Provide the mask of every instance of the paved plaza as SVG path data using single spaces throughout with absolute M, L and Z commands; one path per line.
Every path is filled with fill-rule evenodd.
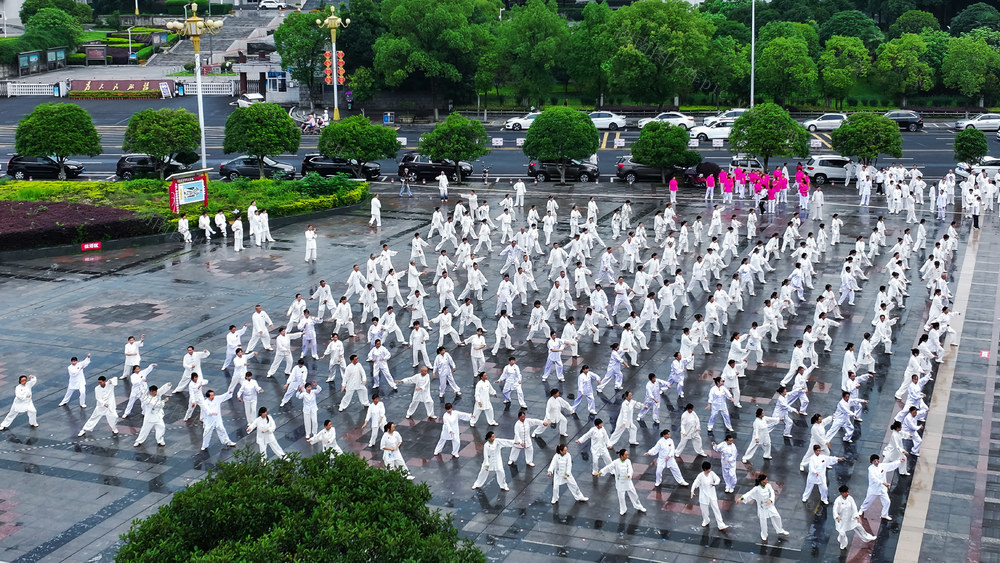
M 319 235 L 319 261 L 304 263 L 304 221 L 273 230 L 276 242 L 238 253 L 216 241 L 185 246 L 178 242 L 93 254 L 26 258 L 0 263 L 0 409 L 8 409 L 19 374 L 37 375 L 34 397 L 40 428 L 30 429 L 22 416 L 0 438 L 0 561 L 105 561 L 112 558 L 131 520 L 145 516 L 234 452 L 215 444 L 201 453 L 201 424 L 182 422 L 186 401 L 178 394 L 166 405 L 166 447 L 131 445 L 142 421 L 138 412 L 120 422 L 118 438 L 102 423 L 84 439 L 75 436 L 92 412 L 96 377 L 121 375 L 126 337 L 146 334 L 142 363 L 159 363 L 148 380 L 157 386 L 180 380 L 182 355 L 188 345 L 213 353 L 203 364 L 210 388 L 225 389 L 231 372 L 221 373 L 227 326 L 247 322 L 258 302 L 279 326 L 296 291 L 307 295 L 325 278 L 339 299 L 352 264 L 361 264 L 385 242 L 398 252 L 395 269 L 405 269 L 413 232 L 427 233 L 437 191 L 420 186 L 414 199 L 397 199 L 395 186 L 381 184 L 383 228 L 368 227 L 368 205 L 311 219 Z M 433 506 L 451 514 L 461 534 L 476 541 L 491 561 L 1000 561 L 1000 421 L 994 422 L 1000 295 L 1000 219 L 989 216 L 978 233 L 965 221 L 951 271 L 959 346 L 950 346 L 927 390 L 931 407 L 921 456 L 909 460 L 912 476 L 892 476 L 890 522 L 880 521 L 877 503 L 865 514 L 865 527 L 879 538 L 868 544 L 852 536 L 848 550 L 840 551 L 830 505 L 800 499 L 806 476 L 797 469 L 809 440 L 808 417 L 798 418 L 790 440 L 773 431 L 774 460 L 738 464 L 737 494 L 749 489 L 758 473 L 769 474 L 788 536 L 761 543 L 755 506 L 736 505 L 734 495 L 719 493 L 727 531 L 701 527 L 700 507 L 669 476 L 655 489 L 652 458 L 643 455 L 667 426 L 678 436 L 680 409 L 671 391 L 662 426 L 640 423 L 639 445 L 630 449 L 640 498 L 650 512 L 618 515 L 613 477 L 590 477 L 589 447 L 570 443 L 576 477 L 589 502 L 576 504 L 564 490 L 559 505 L 550 504 L 552 481 L 545 473 L 559 439 L 551 429 L 535 442 L 535 468 L 508 468 L 509 492 L 501 492 L 493 479 L 479 492 L 470 489 L 482 463 L 482 442 L 488 429 L 510 439 L 517 412 L 495 399 L 499 427 L 462 425 L 462 457 L 432 456 L 441 423 L 403 418 L 412 387 L 382 388 L 389 420 L 398 421 L 404 458 L 418 481 L 430 485 Z M 894 356 L 877 352 L 877 377 L 861 389 L 869 403 L 852 444 L 834 438 L 831 453 L 847 458 L 829 471 L 832 504 L 837 486 L 848 483 L 859 506 L 865 495 L 869 454 L 881 453 L 896 404 L 893 395 L 930 307 L 917 272 L 925 253 L 910 262 L 911 292 L 895 330 Z M 528 310 L 515 305 L 514 353 L 524 373 L 529 416 L 543 418 L 548 389 L 559 387 L 570 401 L 576 396 L 576 374 L 584 363 L 603 375 L 617 331 L 601 328 L 601 345 L 581 340 L 579 359 L 566 358 L 566 383 L 539 381 L 547 352 L 541 339 L 525 342 Z M 833 331 L 833 353 L 820 353 L 820 367 L 812 373 L 809 413 L 832 415 L 837 402 L 844 345 L 870 330 L 875 293 L 885 277 L 886 247 L 853 307 L 842 306 L 846 318 Z M 792 344 L 812 318 L 814 289 L 759 365 L 751 359 L 743 386 L 743 409 L 733 409 L 736 441 L 741 457 L 750 439 L 753 411 L 760 405 L 770 415 L 777 384 L 787 370 Z M 527 202 L 543 209 L 546 196 L 556 195 L 561 215 L 554 240 L 567 240 L 569 208 L 596 196 L 601 209 L 600 234 L 610 244 L 610 213 L 628 197 L 652 236 L 653 215 L 667 204 L 666 191 L 606 184 L 530 187 Z M 683 328 L 704 310 L 705 297 L 697 289 L 688 307 L 651 337 L 637 367 L 625 370 L 625 384 L 641 400 L 647 372 L 667 376 Z M 307 359 L 311 377 L 323 385 L 319 419 L 332 418 L 342 447 L 381 465 L 381 455 L 360 428 L 365 413 L 356 402 L 342 414 L 336 411 L 342 392 L 326 388 L 327 362 Z M 299 400 L 278 409 L 284 377 L 264 378 L 272 354 L 264 351 L 249 367 L 265 390 L 260 401 L 276 417 L 278 440 L 286 451 L 317 452 L 305 441 Z M 845 241 L 870 233 L 878 215 L 886 212 L 882 196 L 860 209 L 853 187 L 827 188 L 825 216 L 841 213 Z M 713 338 L 711 357 L 695 351 L 695 369 L 687 375 L 686 400 L 697 407 L 708 449 L 706 400 L 712 377 L 722 372 L 729 338 Z M 760 318 L 760 304 L 792 267 L 786 253 L 755 298 L 746 296 L 746 312 L 730 311 L 729 330 L 745 331 Z M 87 407 L 57 405 L 65 392 L 69 357 L 94 354 L 87 372 Z M 494 254 L 483 265 L 491 288 L 477 307 L 492 348 L 496 286 L 503 259 Z M 816 267 L 815 287 L 839 286 L 841 263 L 853 245 L 832 246 Z M 468 348 L 448 346 L 458 365 L 457 380 L 463 391 L 455 408 L 471 412 L 473 385 Z M 242 405 L 222 409 L 226 428 L 240 447 L 256 446 L 247 435 Z M 678 199 L 678 217 L 711 216 L 699 191 L 684 191 Z M 612 426 L 622 399 L 609 388 L 598 396 L 598 416 Z M 397 380 L 412 374 L 409 350 L 394 344 L 389 367 Z M 761 239 L 785 230 L 790 204 L 760 221 Z M 576 440 L 593 425 L 584 407 L 569 419 L 569 440 Z M 693 482 L 702 461 L 688 448 L 679 462 L 685 478 Z M 948 228 L 925 209 L 930 249 Z M 890 246 L 903 231 L 905 215 L 886 215 Z M 498 215 L 503 191 L 475 188 Z M 542 299 L 548 291 L 544 258 L 533 259 Z M 487 357 L 487 369 L 495 382 L 508 353 Z M 368 354 L 361 336 L 346 343 L 347 353 Z M 326 322 L 318 328 L 321 352 L 333 327 Z M 428 251 L 430 270 L 421 280 L 430 291 L 435 257 Z M 121 415 L 128 392 L 120 386 L 117 395 Z M 741 222 L 751 204 L 736 202 Z M 801 234 L 815 230 L 817 222 L 806 219 Z M 438 300 L 430 297 L 425 305 L 432 317 Z M 741 256 L 746 252 L 745 229 L 741 229 Z M 682 262 L 687 278 L 693 254 Z M 713 440 L 725 437 L 719 423 Z M 721 474 L 716 453 L 712 469 Z

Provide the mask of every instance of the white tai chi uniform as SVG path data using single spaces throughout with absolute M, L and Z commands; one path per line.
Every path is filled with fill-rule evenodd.
M 0 430 L 6 430 L 18 415 L 18 414 L 27 413 L 30 426 L 37 427 L 36 410 L 33 404 L 32 397 L 31 388 L 36 384 L 37 380 L 34 376 L 28 376 L 27 381 L 23 384 L 18 383 L 15 387 L 15 397 L 10 410 L 0 426 Z
M 400 380 L 401 383 L 414 385 L 413 395 L 405 416 L 408 420 L 415 413 L 419 405 L 423 404 L 428 418 L 435 418 L 433 405 L 430 392 L 430 375 L 426 373 L 417 373 L 409 377 Z
M 262 342 L 266 350 L 271 350 L 271 339 L 268 327 L 274 325 L 267 313 L 262 310 L 252 314 L 252 335 L 244 351 L 248 353 L 252 352 L 258 342 Z
M 350 404 L 355 394 L 357 395 L 360 403 L 365 406 L 369 406 L 369 400 L 367 396 L 366 379 L 366 373 L 363 366 L 359 363 L 349 363 L 345 371 L 342 384 L 342 388 L 345 393 L 339 406 L 339 411 L 344 411 Z
M 265 414 L 254 419 L 249 425 L 247 429 L 248 434 L 256 429 L 256 443 L 259 449 L 261 456 L 266 459 L 266 451 L 269 446 L 272 452 L 278 456 L 283 457 L 285 453 L 278 443 L 274 433 L 276 425 L 274 418 Z
M 721 482 L 720 477 L 713 471 L 709 470 L 708 472 L 700 472 L 691 485 L 691 497 L 698 491 L 700 508 L 703 517 L 702 526 L 707 527 L 710 523 L 710 512 L 714 512 L 717 523 L 720 530 L 728 528 L 723 520 L 718 502 L 716 488 Z
M 603 424 L 601 428 L 593 427 L 575 442 L 579 444 L 589 440 L 590 442 L 590 452 L 592 464 L 592 474 L 598 475 L 600 464 L 609 464 L 612 460 L 609 451 L 611 448 L 610 438 Z
M 833 509 L 840 548 L 844 549 L 848 546 L 847 532 L 855 530 L 856 535 L 866 542 L 876 539 L 876 536 L 870 534 L 862 527 L 861 520 L 861 514 L 858 510 L 855 500 L 851 496 L 845 497 L 841 495 L 835 500 Z
M 624 515 L 626 511 L 626 495 L 628 496 L 634 507 L 641 512 L 646 512 L 646 510 L 639 501 L 639 497 L 633 484 L 632 479 L 634 473 L 631 461 L 627 459 L 623 460 L 620 457 L 603 468 L 598 472 L 602 475 L 609 474 L 614 475 L 616 488 L 619 504 L 620 514 Z
M 361 426 L 363 427 L 366 423 L 369 424 L 371 434 L 368 446 L 373 447 L 377 439 L 379 432 L 384 430 L 384 426 L 386 422 L 385 413 L 385 407 L 383 402 L 379 401 L 368 405 L 365 418 Z
M 656 456 L 656 466 L 654 486 L 660 486 L 662 479 L 662 474 L 665 467 L 670 469 L 672 475 L 677 483 L 683 486 L 687 484 L 675 459 L 676 452 L 673 440 L 669 438 L 661 437 L 654 446 L 645 455 Z
M 165 445 L 164 439 L 165 427 L 163 419 L 163 409 L 167 400 L 163 395 L 167 394 L 170 390 L 171 384 L 167 383 L 164 387 L 160 388 L 156 396 L 151 395 L 148 391 L 141 398 L 143 405 L 144 418 L 142 426 L 133 446 L 138 446 L 142 444 L 148 436 L 151 431 L 155 431 L 155 437 L 157 444 L 161 446 Z
M 514 444 L 512 440 L 494 438 L 492 442 L 487 440 L 484 444 L 483 451 L 484 459 L 479 473 L 472 489 L 478 489 L 485 485 L 491 471 L 495 474 L 499 487 L 505 491 L 509 490 L 506 481 L 506 471 L 503 463 L 501 454 L 504 447 L 513 448 Z
M 802 498 L 803 502 L 806 502 L 811 494 L 814 487 L 818 485 L 822 502 L 828 505 L 828 490 L 826 470 L 839 462 L 836 457 L 820 454 L 812 457 L 809 462 L 807 481 L 806 485 Z
M 86 382 L 84 370 L 90 363 L 90 358 L 88 356 L 74 365 L 72 364 L 67 367 L 69 377 L 67 391 L 59 405 L 60 406 L 64 405 L 69 402 L 74 392 L 79 393 L 79 401 L 81 408 L 86 408 L 86 391 L 85 386 Z
M 888 475 L 906 461 L 904 457 L 903 459 L 891 462 L 881 462 L 877 465 L 871 464 L 868 469 L 868 488 L 866 497 L 860 508 L 860 512 L 864 513 L 877 498 L 881 501 L 881 518 L 888 519 L 889 514 L 890 502 L 887 491 L 888 485 Z
M 460 447 L 460 434 L 459 421 L 469 421 L 471 417 L 468 413 L 452 410 L 445 412 L 442 416 L 442 428 L 440 437 L 434 451 L 434 455 L 439 455 L 448 441 L 452 441 L 452 455 L 458 458 Z
M 564 483 L 577 501 L 585 501 L 589 499 L 583 495 L 572 473 L 572 458 L 567 451 L 561 454 L 556 452 L 547 470 L 548 475 L 553 476 L 553 489 L 551 502 L 554 504 L 558 502 L 559 498 L 559 490 Z
M 248 380 L 244 379 L 236 396 L 243 404 L 248 425 L 257 417 L 257 404 L 259 395 L 264 391 L 255 379 Z
M 203 375 L 201 364 L 202 360 L 210 356 L 210 352 L 206 350 L 202 351 L 194 351 L 185 353 L 182 359 L 182 363 L 184 370 L 181 379 L 178 384 L 175 392 L 180 390 L 187 386 L 193 373 L 197 373 Z
M 235 445 L 230 439 L 223 425 L 221 414 L 221 405 L 232 397 L 232 393 L 228 392 L 221 395 L 217 395 L 212 399 L 204 398 L 203 403 L 204 423 L 203 430 L 202 450 L 206 450 L 211 442 L 212 432 L 214 431 L 223 444 L 229 446 Z
M 331 451 L 336 454 L 343 454 L 343 451 L 337 442 L 336 430 L 331 424 L 331 427 L 322 429 L 306 442 L 313 444 L 320 443 L 325 452 Z
M 492 404 L 490 398 L 497 396 L 496 391 L 488 380 L 481 380 L 476 383 L 474 394 L 474 407 L 473 412 L 470 418 L 470 425 L 475 426 L 481 413 L 485 415 L 487 422 L 490 426 L 494 426 L 498 425 L 494 417 L 494 409 Z
M 407 475 L 407 478 L 412 480 L 413 477 L 409 475 L 409 471 L 400 450 L 402 439 L 398 431 L 385 432 L 382 437 L 380 445 L 383 453 L 383 462 L 388 470 L 399 468 Z
M 318 413 L 317 400 L 317 395 L 322 392 L 322 387 L 317 386 L 302 390 L 296 393 L 296 397 L 303 401 L 303 418 L 305 429 L 305 435 L 307 439 L 318 431 L 318 424 L 317 417 Z
M 637 433 L 638 427 L 634 415 L 635 409 L 639 406 L 638 402 L 634 400 L 622 400 L 619 414 L 615 424 L 615 429 L 610 438 L 609 444 L 613 446 L 617 443 L 623 434 L 627 431 L 629 435 L 629 445 L 638 445 L 637 438 Z
M 756 501 L 761 530 L 761 537 L 763 541 L 767 541 L 768 520 L 770 519 L 772 525 L 778 534 L 785 535 L 789 534 L 783 527 L 781 518 L 774 504 L 775 500 L 775 494 L 773 489 L 769 483 L 763 485 L 754 487 L 749 491 L 738 497 L 738 501 L 748 505 L 751 501 Z
M 102 417 L 105 417 L 114 434 L 119 434 L 116 426 L 117 420 L 117 415 L 115 391 L 119 378 L 115 377 L 106 381 L 104 387 L 99 384 L 94 389 L 96 404 L 95 409 L 91 416 L 85 424 L 79 434 L 82 435 L 93 430 Z

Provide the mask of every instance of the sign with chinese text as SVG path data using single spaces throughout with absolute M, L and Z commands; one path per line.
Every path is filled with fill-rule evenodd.
M 148 80 L 72 80 L 70 90 L 77 91 L 155 91 L 160 90 L 162 84 L 167 85 L 169 92 L 174 89 L 174 80 L 165 80 L 158 83 Z
M 169 191 L 171 212 L 178 213 L 181 205 L 200 202 L 207 207 L 207 175 L 201 175 L 193 178 L 181 181 L 175 180 L 170 184 Z

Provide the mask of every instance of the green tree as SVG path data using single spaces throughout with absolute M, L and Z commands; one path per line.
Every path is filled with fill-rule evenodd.
M 397 87 L 412 79 L 418 80 L 421 88 L 430 88 L 436 121 L 438 116 L 438 95 L 443 88 L 472 82 L 476 64 L 480 58 L 482 46 L 488 42 L 486 28 L 471 21 L 477 10 L 474 0 L 439 0 L 433 3 L 422 0 L 383 0 L 381 4 L 382 20 L 387 30 L 375 42 L 374 71 L 388 87 Z
M 349 74 L 361 67 L 373 68 L 375 55 L 374 46 L 376 41 L 385 31 L 379 4 L 373 0 L 353 0 L 348 4 L 342 4 L 338 10 L 343 10 L 342 17 L 352 20 L 349 26 L 338 31 L 338 50 L 345 51 L 345 65 Z
M 481 121 L 469 119 L 456 112 L 449 114 L 443 122 L 437 124 L 434 129 L 421 137 L 418 146 L 418 151 L 435 161 L 450 160 L 455 163 L 455 174 L 453 179 L 457 180 L 461 179 L 460 161 L 475 160 L 489 153 L 489 149 L 485 146 L 489 138 Z
M 904 33 L 914 33 L 919 34 L 925 29 L 930 29 L 935 31 L 940 29 L 940 24 L 934 15 L 929 12 L 918 10 L 910 10 L 901 14 L 889 28 L 885 38 L 892 40 L 899 37 Z
M 58 43 L 65 45 L 74 50 L 81 42 L 83 30 L 79 22 L 62 10 L 54 8 L 42 8 L 28 19 L 25 28 L 25 35 L 46 35 Z
M 788 38 L 799 37 L 805 41 L 808 47 L 808 52 L 810 57 L 815 58 L 819 55 L 820 49 L 820 45 L 819 36 L 816 28 L 812 25 L 805 23 L 786 21 L 775 21 L 767 24 L 759 30 L 758 36 L 758 40 L 761 44 L 765 44 L 778 37 L 784 37 Z
M 291 69 L 291 77 L 308 86 L 311 90 L 321 84 L 324 58 L 323 53 L 330 48 L 330 37 L 329 30 L 319 27 L 315 22 L 318 16 L 314 13 L 293 11 L 287 14 L 284 20 L 275 30 L 273 35 L 276 50 L 281 58 L 281 67 Z
M 370 467 L 366 461 L 348 453 L 334 458 L 324 452 L 304 459 L 295 454 L 265 462 L 257 452 L 240 451 L 233 461 L 221 462 L 203 479 L 174 494 L 171 500 L 147 518 L 133 522 L 116 557 L 117 561 L 159 561 L 163 563 L 197 561 L 423 561 L 486 562 L 484 554 L 468 540 L 460 539 L 449 517 L 426 507 L 432 496 L 427 485 L 409 482 L 401 472 Z M 220 508 L 220 499 L 225 499 L 225 508 Z
M 26 23 L 38 12 L 43 9 L 49 8 L 58 10 L 74 18 L 80 24 L 92 22 L 92 8 L 88 4 L 71 0 L 25 0 L 19 12 L 19 17 L 22 22 Z
M 357 177 L 362 177 L 362 171 L 365 163 L 383 159 L 394 159 L 401 146 L 394 129 L 381 125 L 371 123 L 364 115 L 356 115 L 338 122 L 332 123 L 323 129 L 318 144 L 319 152 L 328 157 L 342 157 L 357 162 L 353 166 Z
M 357 67 L 348 77 L 347 83 L 355 101 L 361 103 L 371 100 L 378 91 L 373 71 L 367 67 Z
M 612 15 L 606 27 L 606 33 L 611 35 L 613 47 L 611 56 L 602 66 L 609 78 L 610 88 L 616 93 L 627 96 L 634 100 L 662 105 L 673 96 L 688 93 L 692 88 L 700 67 L 707 55 L 714 29 L 710 21 L 684 0 L 665 0 L 661 2 L 636 2 L 618 9 Z
M 568 44 L 564 50 L 564 63 L 571 78 L 580 92 L 599 101 L 608 90 L 608 76 L 603 66 L 616 48 L 612 40 L 612 35 L 605 32 L 613 10 L 604 2 L 587 2 L 583 10 L 583 21 L 572 27 Z
M 809 155 L 808 133 L 803 126 L 793 119 L 786 110 L 774 103 L 761 103 L 748 110 L 734 122 L 730 135 L 730 149 L 732 153 L 753 155 L 763 159 L 764 170 L 768 169 L 769 159 L 774 156 L 789 157 L 804 157 Z
M 200 128 L 197 116 L 184 109 L 163 108 L 158 110 L 147 109 L 134 113 L 131 117 L 124 134 L 122 148 L 126 152 L 146 153 L 156 160 L 155 168 L 161 180 L 164 174 L 167 164 L 181 154 L 194 151 L 200 146 Z
M 895 22 L 902 14 L 916 9 L 916 3 L 912 0 L 887 0 L 884 4 L 879 13 L 881 23 Z
M 599 145 L 598 132 L 592 121 L 586 114 L 568 107 L 558 106 L 548 108 L 537 117 L 527 131 L 522 150 L 527 157 L 533 159 L 559 161 L 560 183 L 565 183 L 565 167 L 569 160 L 586 158 L 596 153 Z
M 983 95 L 997 92 L 997 72 L 1000 65 L 1000 55 L 983 39 L 977 39 L 967 36 L 952 38 L 941 68 L 942 79 L 945 86 L 957 90 L 963 95 L 971 99 L 979 98 L 980 105 L 983 105 Z
M 762 50 L 757 60 L 757 81 L 761 91 L 773 97 L 779 104 L 791 97 L 801 97 L 810 94 L 817 79 L 816 64 L 809 55 L 806 41 L 799 37 L 778 37 L 769 42 Z
M 989 151 L 989 147 L 987 139 L 982 130 L 972 128 L 968 128 L 957 133 L 954 140 L 954 159 L 958 162 L 964 162 L 973 165 L 979 164 Z
M 42 103 L 20 120 L 15 133 L 15 150 L 18 154 L 28 156 L 51 156 L 60 166 L 59 179 L 66 179 L 65 162 L 69 157 L 77 155 L 96 156 L 102 154 L 101 139 L 89 114 L 79 105 L 68 103 Z
M 842 107 L 843 100 L 859 80 L 867 75 L 870 68 L 870 54 L 861 39 L 855 37 L 833 36 L 826 43 L 825 49 L 819 60 L 822 87 L 825 94 L 835 100 L 838 107 Z
M 953 35 L 957 36 L 977 28 L 986 27 L 996 30 L 1000 30 L 1000 11 L 995 7 L 985 3 L 981 2 L 967 7 L 951 19 L 950 26 L 950 31 Z
M 223 147 L 224 154 L 243 153 L 258 159 L 260 179 L 264 179 L 264 170 L 263 161 L 264 157 L 287 153 L 296 153 L 300 146 L 301 132 L 296 123 L 281 106 L 271 103 L 258 103 L 247 107 L 235 109 L 229 116 L 225 125 Z
M 825 42 L 836 35 L 860 38 L 870 50 L 882 41 L 883 35 L 873 19 L 858 10 L 845 10 L 835 14 L 820 27 L 819 33 L 821 41 Z
M 570 35 L 566 20 L 557 14 L 555 0 L 528 0 L 526 4 L 512 8 L 510 18 L 505 20 L 499 28 L 499 39 L 498 44 L 499 58 L 509 70 L 509 79 L 519 97 L 531 103 L 542 105 L 548 98 L 555 84 L 554 73 Z
M 900 38 L 894 39 L 879 46 L 876 60 L 873 67 L 883 86 L 889 95 L 902 95 L 902 105 L 906 105 L 907 96 L 916 92 L 929 90 L 933 85 L 933 71 L 929 65 L 919 59 L 927 50 L 927 46 L 921 36 L 914 34 L 903 34 Z
M 698 87 L 703 91 L 712 95 L 717 107 L 723 94 L 742 87 L 747 81 L 749 74 L 750 45 L 738 43 L 731 35 L 713 38 L 711 48 L 702 68 L 707 79 Z
M 651 166 L 659 167 L 661 172 L 661 181 L 666 184 L 668 169 L 682 171 L 688 167 L 698 165 L 702 160 L 701 154 L 688 148 L 689 134 L 684 128 L 657 121 L 649 122 L 641 131 L 638 138 L 632 148 L 633 159 L 637 162 Z
M 925 29 L 919 35 L 924 41 L 928 49 L 919 56 L 919 60 L 927 64 L 932 71 L 933 79 L 934 83 L 939 83 L 941 79 L 940 72 L 952 37 L 946 31 L 938 30 Z
M 855 113 L 850 115 L 840 127 L 831 133 L 832 145 L 833 149 L 842 155 L 856 158 L 864 164 L 873 164 L 881 153 L 897 158 L 902 158 L 902 137 L 898 124 L 883 115 L 871 113 Z

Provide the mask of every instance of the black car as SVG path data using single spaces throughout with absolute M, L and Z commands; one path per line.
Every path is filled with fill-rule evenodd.
M 355 172 L 357 164 L 356 160 L 350 160 L 342 158 L 330 158 L 320 154 L 309 154 L 304 157 L 301 167 L 301 173 L 304 177 L 308 173 L 314 172 L 325 177 L 340 174 L 347 174 L 353 178 L 357 177 Z M 364 179 L 371 181 L 381 176 L 380 164 L 372 162 L 368 162 L 363 165 L 362 172 Z
M 901 129 L 913 132 L 923 129 L 923 123 L 922 118 L 917 112 L 908 110 L 894 110 L 885 113 L 884 116 L 896 122 Z
M 661 182 L 663 177 L 660 167 L 652 166 L 635 162 L 632 157 L 624 156 L 619 158 L 616 167 L 616 174 L 618 178 L 630 183 L 638 181 L 646 181 Z M 683 169 L 675 167 L 667 167 L 665 174 L 669 182 L 669 178 L 679 172 L 683 172 Z
M 57 161 L 47 156 L 38 157 L 15 155 L 8 162 L 7 174 L 17 180 L 23 180 L 33 178 L 53 178 L 60 179 L 60 168 Z M 84 170 L 83 164 L 77 161 L 66 160 L 64 164 L 65 168 L 66 178 L 78 178 Z
M 222 178 L 230 180 L 234 180 L 240 177 L 247 177 L 253 179 L 258 179 L 260 174 L 258 158 L 244 155 L 231 160 L 220 165 L 219 172 Z M 263 163 L 264 165 L 263 170 L 265 178 L 271 178 L 280 173 L 284 179 L 293 179 L 295 175 L 295 170 L 293 166 L 280 162 L 274 160 L 268 157 L 263 157 Z
M 433 161 L 428 157 L 415 152 L 410 152 L 403 155 L 398 168 L 398 173 L 400 177 L 407 175 L 411 181 L 422 179 L 434 179 L 443 171 L 451 181 L 463 181 L 472 174 L 473 168 L 470 163 L 463 161 L 459 162 L 460 175 L 456 173 L 455 162 L 451 160 Z
M 119 159 L 116 166 L 116 175 L 123 180 L 131 180 L 135 178 L 159 178 L 159 174 L 156 168 L 157 162 L 155 158 L 147 154 L 126 154 Z M 178 172 L 182 172 L 190 170 L 190 166 L 185 165 L 172 159 L 165 165 L 164 178 Z
M 566 180 L 588 182 L 597 178 L 599 174 L 598 166 L 590 163 L 582 162 L 578 160 L 568 160 L 565 164 L 565 176 Z M 531 161 L 528 166 L 528 175 L 535 177 L 539 182 L 553 179 L 560 180 L 559 161 L 553 160 L 551 161 Z

